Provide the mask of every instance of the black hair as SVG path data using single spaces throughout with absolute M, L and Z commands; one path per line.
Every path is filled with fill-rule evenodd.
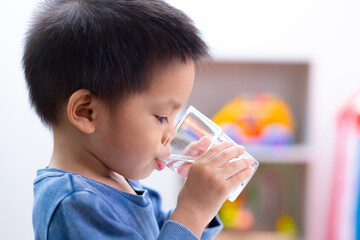
M 111 107 L 115 107 L 121 100 L 129 94 L 143 91 L 150 85 L 152 79 L 148 76 L 155 65 L 164 66 L 175 61 L 185 62 L 191 58 L 196 64 L 209 58 L 208 47 L 201 38 L 198 30 L 190 19 L 181 11 L 160 0 L 49 0 L 43 2 L 39 5 L 26 35 L 23 58 L 23 67 L 31 102 L 43 122 L 48 125 L 59 123 L 59 113 L 71 95 L 79 89 L 87 89 L 94 95 Z

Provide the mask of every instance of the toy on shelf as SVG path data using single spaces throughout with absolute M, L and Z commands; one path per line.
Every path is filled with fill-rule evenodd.
M 250 231 L 273 231 L 285 235 L 291 239 L 301 236 L 304 231 L 304 198 L 305 184 L 303 180 L 305 178 L 306 166 L 303 164 L 265 164 L 261 165 L 258 171 L 238 198 L 233 202 L 225 201 L 219 211 L 219 216 L 223 223 L 226 229 L 238 230 L 239 232 Z
M 296 235 L 298 232 L 297 227 L 294 220 L 290 215 L 284 214 L 279 217 L 279 218 L 276 222 L 276 230 L 279 232 L 292 236 L 296 236 Z
M 267 145 L 286 145 L 294 143 L 294 127 L 293 118 L 289 106 L 278 96 L 268 93 L 256 93 L 252 94 L 248 93 L 239 95 L 228 103 L 214 115 L 213 121 L 222 127 L 225 133 L 229 135 L 233 140 L 239 144 L 250 145 L 248 144 Z
M 243 231 L 252 229 L 254 225 L 255 219 L 254 214 L 249 208 L 245 206 L 246 201 L 242 198 L 237 198 L 234 202 L 226 201 L 223 205 L 219 212 L 219 215 L 223 223 L 225 228 L 232 229 L 243 230 Z

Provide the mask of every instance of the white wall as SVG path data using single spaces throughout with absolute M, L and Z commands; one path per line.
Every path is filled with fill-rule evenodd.
M 31 220 L 32 203 L 33 199 L 32 194 L 32 185 L 35 174 L 35 169 L 45 166 L 51 154 L 52 140 L 48 130 L 43 127 L 29 106 L 28 102 L 26 89 L 20 64 L 22 48 L 22 42 L 26 25 L 30 12 L 34 5 L 34 1 L 29 0 L 25 1 L 2 1 L 0 8 L 0 125 L 0 187 L 1 191 L 0 204 L 0 239 L 34 239 L 33 234 Z
M 331 167 L 333 159 L 335 126 L 334 121 L 336 112 L 349 95 L 360 87 L 359 57 L 360 53 L 360 18 L 358 1 L 352 0 L 276 0 L 270 1 L 264 0 L 242 1 L 169 0 L 168 2 L 182 9 L 193 18 L 217 58 L 275 60 L 308 59 L 313 63 L 310 126 L 310 136 L 314 171 L 309 172 L 313 182 L 309 206 L 312 216 L 307 224 L 309 230 L 307 239 L 316 240 L 325 239 L 325 230 L 327 217 Z M 46 166 L 51 153 L 52 140 L 50 132 L 43 127 L 29 106 L 25 84 L 20 66 L 23 34 L 32 8 L 36 4 L 34 0 L 4 1 L 0 8 L 0 108 L 0 185 L 1 189 L 0 208 L 0 239 L 33 239 L 31 222 L 32 192 L 32 185 L 36 169 Z M 168 193 L 171 183 L 163 189 L 158 177 L 147 180 L 163 192 Z M 175 201 L 173 197 L 165 200 L 168 205 Z

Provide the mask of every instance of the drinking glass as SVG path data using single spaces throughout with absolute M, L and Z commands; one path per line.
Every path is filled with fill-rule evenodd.
M 224 133 L 220 126 L 216 124 L 195 108 L 193 106 L 189 106 L 185 112 L 180 117 L 180 119 L 176 125 L 175 129 L 172 131 L 176 131 L 176 137 L 170 141 L 171 154 L 165 159 L 161 159 L 167 167 L 171 169 L 180 175 L 186 178 L 192 164 L 199 156 L 192 150 L 200 141 L 207 142 L 207 150 L 215 144 L 222 142 L 228 142 L 226 141 L 234 142 L 229 136 Z M 234 201 L 239 195 L 245 187 L 257 169 L 259 164 L 257 160 L 254 159 L 254 163 L 251 167 L 253 170 L 251 176 L 246 179 L 229 194 L 228 198 L 229 201 Z M 230 160 L 230 162 L 253 157 L 245 151 L 243 154 L 236 158 Z M 164 142 L 163 147 L 167 145 L 170 138 L 174 133 L 171 133 L 167 140 Z

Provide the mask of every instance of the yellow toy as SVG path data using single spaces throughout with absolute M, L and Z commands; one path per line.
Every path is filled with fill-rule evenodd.
M 240 144 L 268 144 L 275 145 L 290 144 L 294 142 L 294 129 L 293 118 L 289 107 L 281 98 L 269 93 L 258 93 L 256 94 L 241 94 L 227 104 L 214 115 L 213 121 L 222 127 L 225 133 L 226 133 L 236 142 Z

